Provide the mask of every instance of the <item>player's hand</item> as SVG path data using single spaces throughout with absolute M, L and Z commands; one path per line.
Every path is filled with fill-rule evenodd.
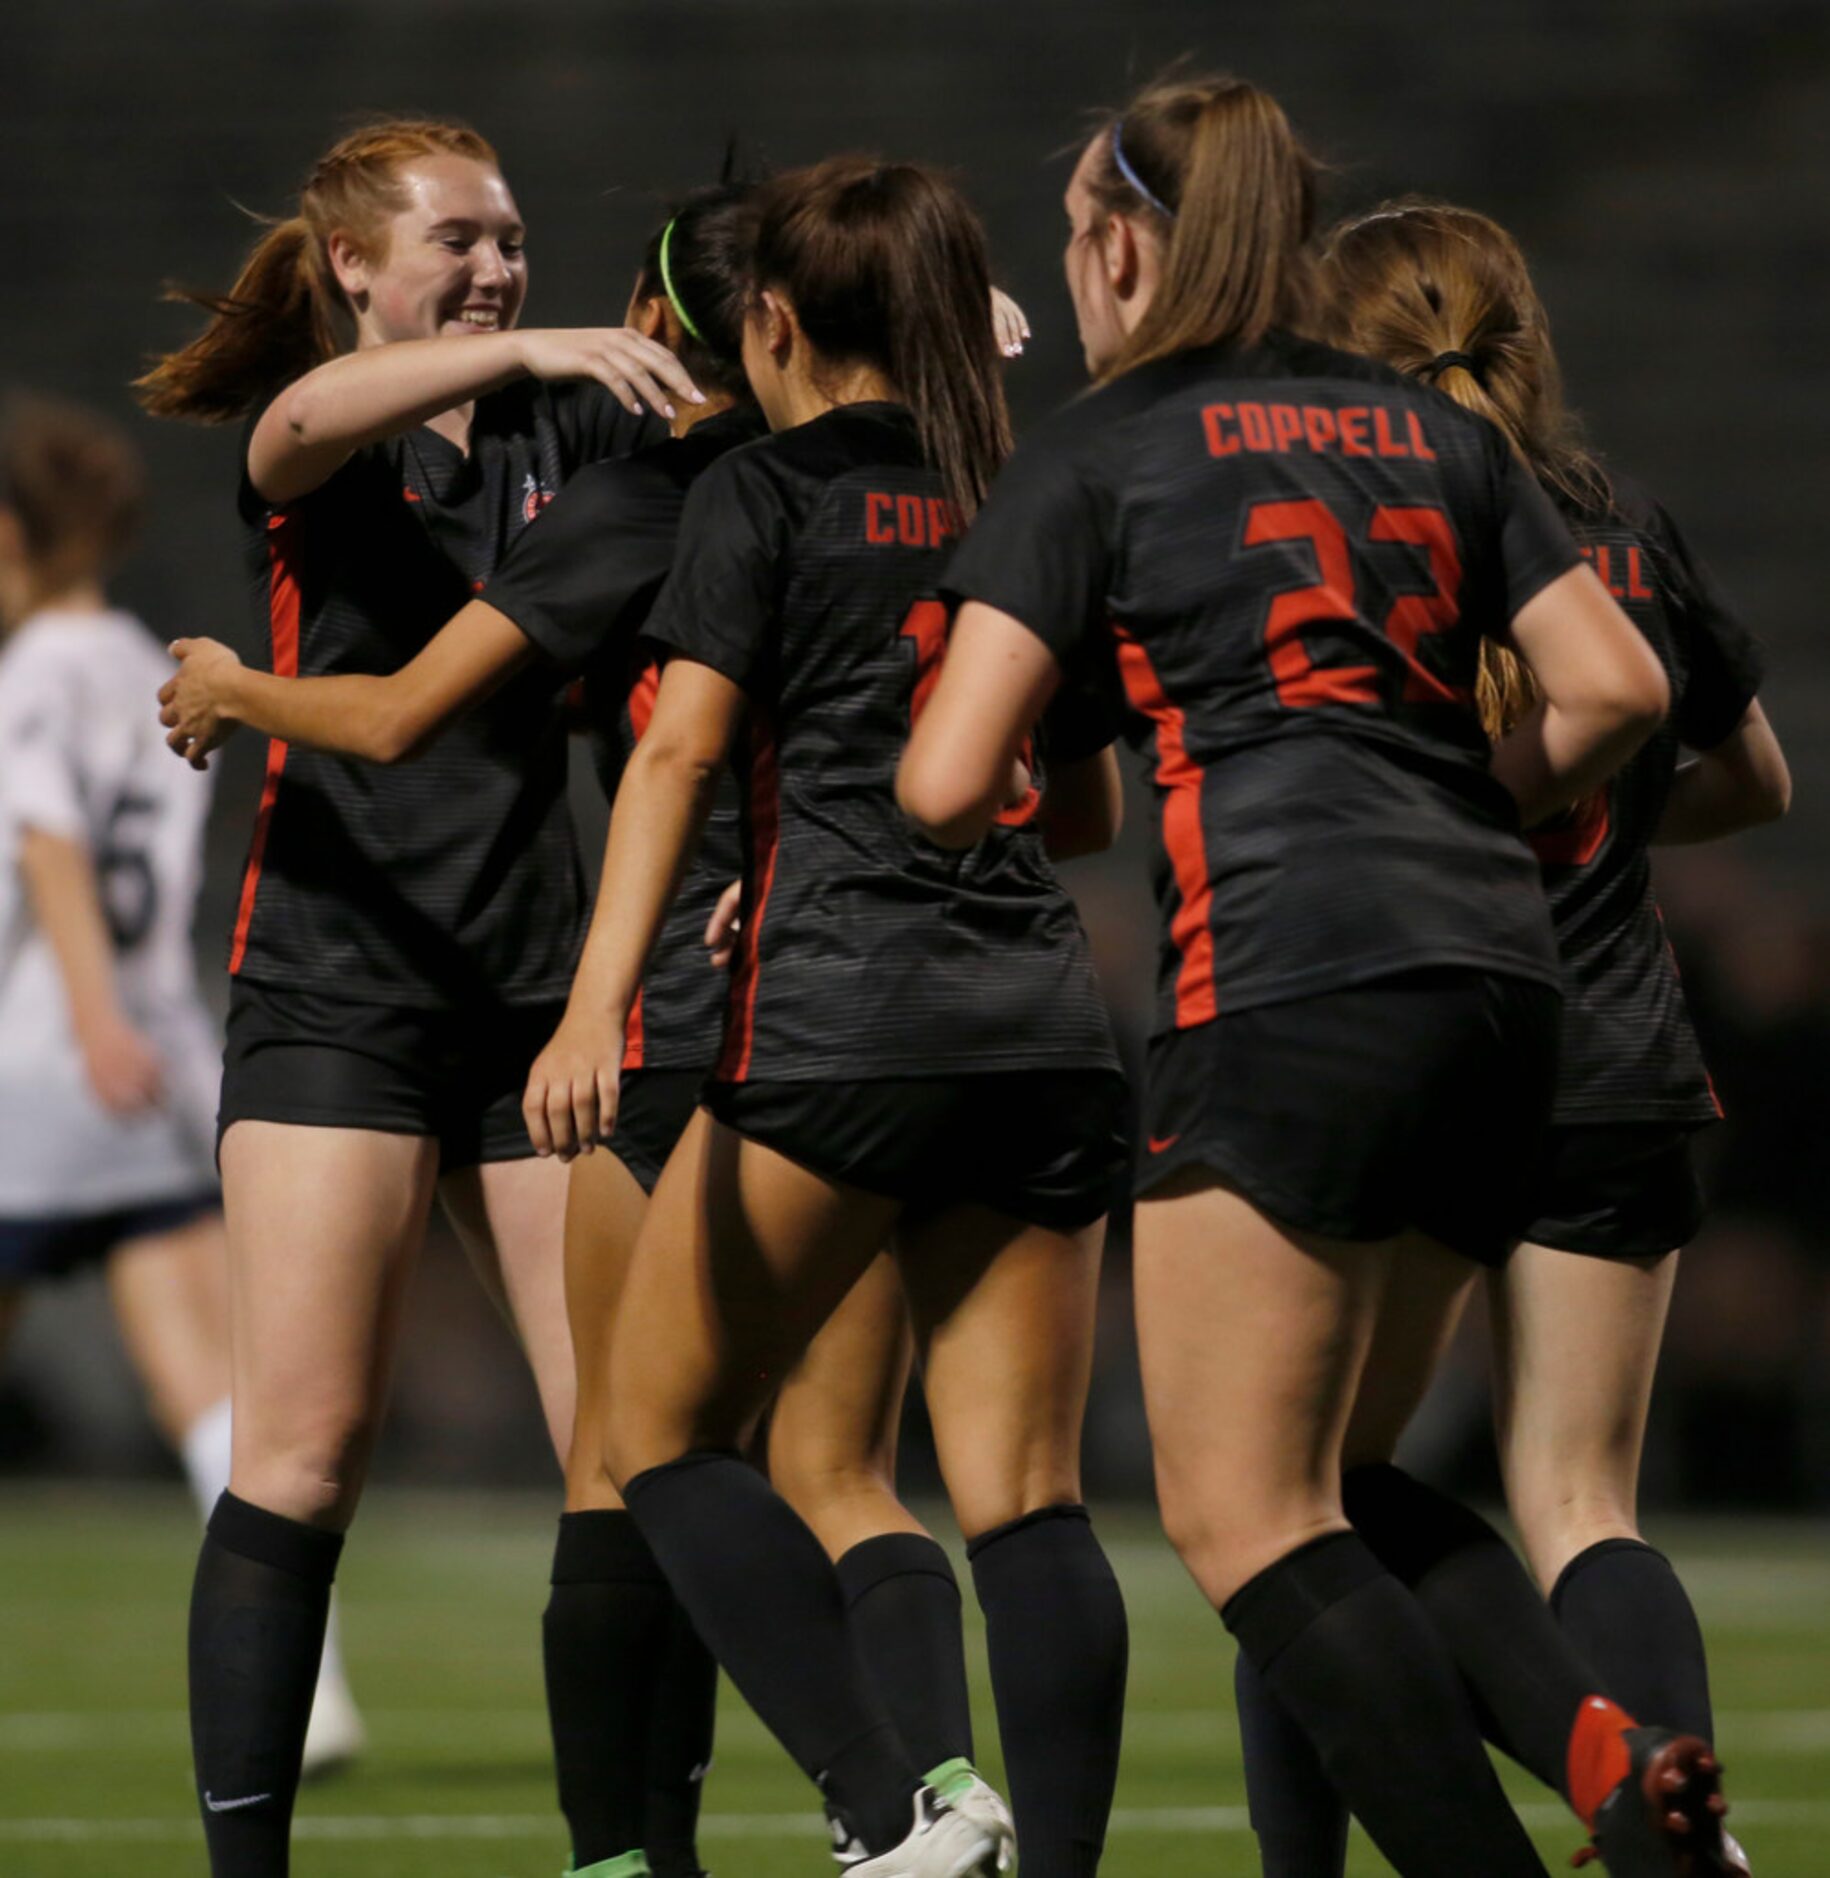
M 159 691 L 160 721 L 168 729 L 167 746 L 197 769 L 206 769 L 208 753 L 222 745 L 238 726 L 225 712 L 228 690 L 243 661 L 228 647 L 210 638 L 186 638 L 172 641 L 167 649 L 179 662 L 179 669 Z
M 110 1114 L 129 1115 L 155 1107 L 162 1097 L 162 1073 L 159 1057 L 147 1039 L 117 1015 L 112 1014 L 83 1026 L 77 1034 L 86 1076 L 97 1099 Z
M 993 287 L 991 301 L 994 335 L 1000 352 L 1007 357 L 1018 356 L 1024 351 L 1024 343 L 1032 336 L 1029 323 L 1020 305 L 1000 289 Z
M 676 416 L 675 397 L 694 405 L 706 400 L 673 352 L 630 327 L 602 329 L 542 329 L 517 331 L 519 353 L 525 369 L 536 378 L 552 380 L 591 378 L 604 385 L 627 409 L 640 416 L 647 407 L 670 420 Z
M 705 928 L 704 942 L 709 951 L 711 965 L 715 968 L 725 968 L 731 964 L 741 924 L 743 881 L 739 879 L 730 883 L 721 894 Z
M 524 1093 L 523 1112 L 530 1139 L 538 1156 L 554 1155 L 567 1162 L 611 1136 L 615 1123 L 624 1040 L 623 1025 L 602 1014 L 588 1014 L 569 1007 L 558 1030 L 536 1059 Z
M 1009 809 L 1021 807 L 1028 796 L 1034 784 L 1033 774 L 1029 766 L 1022 758 L 1014 758 L 1003 807 Z

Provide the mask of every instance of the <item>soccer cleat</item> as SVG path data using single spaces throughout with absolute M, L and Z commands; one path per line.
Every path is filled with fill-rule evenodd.
M 898 1845 L 873 1857 L 831 1809 L 828 1815 L 834 1838 L 834 1856 L 848 1878 L 994 1878 L 998 1870 L 998 1845 L 991 1833 L 953 1809 L 925 1784 L 914 1792 L 912 1830 Z
M 642 1850 L 636 1850 L 608 1859 L 595 1862 L 583 1868 L 569 1869 L 563 1878 L 650 1878 L 650 1867 Z
M 321 1674 L 316 1688 L 301 1761 L 301 1779 L 322 1778 L 345 1767 L 361 1753 L 366 1743 L 365 1729 L 345 1679 L 339 1673 Z
M 1721 1826 L 1728 1805 L 1721 1791 L 1721 1770 L 1707 1742 L 1663 1728 L 1633 1727 L 1621 1737 L 1630 1757 L 1630 1768 L 1595 1813 L 1592 1823 L 1593 1844 L 1578 1854 L 1575 1863 L 1584 1866 L 1598 1857 L 1613 1878 L 1745 1878 L 1746 1866 Z
M 1015 1859 L 1016 1841 L 1014 1823 L 1006 1802 L 965 1758 L 955 1758 L 939 1765 L 925 1776 L 925 1782 L 955 1811 L 990 1834 L 996 1846 L 998 1872 L 1009 1872 Z

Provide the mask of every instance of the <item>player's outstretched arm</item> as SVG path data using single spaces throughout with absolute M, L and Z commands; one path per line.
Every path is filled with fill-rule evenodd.
M 18 864 L 33 914 L 48 939 L 63 983 L 88 1080 L 97 1099 L 112 1113 L 129 1114 L 156 1105 L 161 1095 L 161 1069 L 155 1050 L 127 1020 L 117 999 L 113 950 L 96 872 L 89 852 L 81 842 L 29 826 L 20 833 Z
M 984 836 L 1007 799 L 1022 747 L 1059 683 L 1061 670 L 1046 644 L 1015 618 L 980 602 L 967 601 L 955 621 L 935 687 L 915 725 L 897 775 L 897 799 L 904 812 L 936 845 L 956 849 L 969 847 Z
M 398 434 L 526 375 L 553 380 L 595 378 L 632 412 L 652 409 L 671 419 L 674 399 L 704 402 L 690 375 L 669 350 L 630 327 L 601 329 L 535 329 L 403 340 L 350 352 L 326 362 L 294 381 L 267 406 L 249 439 L 247 469 L 255 489 L 270 504 L 291 502 L 320 486 L 361 446 Z
M 1722 743 L 1681 765 L 1652 840 L 1661 845 L 1691 844 L 1718 839 L 1782 818 L 1789 809 L 1792 789 L 1790 771 L 1781 746 L 1758 701 L 1752 702 L 1733 733 Z
M 169 647 L 180 666 L 158 695 L 169 748 L 201 769 L 209 755 L 241 724 L 288 742 L 390 765 L 418 755 L 453 720 L 475 706 L 536 655 L 533 644 L 513 621 L 482 600 L 464 606 L 412 661 L 395 673 L 289 678 L 249 669 L 230 648 L 209 638 L 179 639 Z
M 1495 746 L 1492 769 L 1517 800 L 1522 821 L 1527 828 L 1574 804 L 1601 786 L 1653 733 L 1669 708 L 1669 683 L 1655 653 L 1587 565 L 1574 567 L 1541 589 L 1511 621 L 1511 638 L 1538 683 L 1542 700 Z
M 699 837 L 746 703 L 742 689 L 711 668 L 682 657 L 671 660 L 664 671 L 651 718 L 618 785 L 593 917 L 561 1026 L 532 1067 L 522 1109 L 536 1153 L 569 1159 L 608 1136 L 614 1124 L 626 1022 L 654 943 Z

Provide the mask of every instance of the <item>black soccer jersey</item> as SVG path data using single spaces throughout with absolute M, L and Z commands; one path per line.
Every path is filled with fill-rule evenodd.
M 1157 1033 L 1419 967 L 1450 964 L 1556 982 L 1557 967 L 1543 895 L 1510 795 L 1493 777 L 1472 697 L 1480 643 L 1579 558 L 1567 529 L 1491 425 L 1385 366 L 1277 335 L 1256 350 L 1200 349 L 1137 370 L 1070 406 L 1015 454 L 945 576 L 949 594 L 998 607 L 1038 634 L 1065 664 L 1104 638 L 1114 643 L 1138 744 L 1149 754 L 1158 813 L 1155 879 L 1162 918 Z
M 1667 672 L 1673 702 L 1669 718 L 1602 792 L 1530 839 L 1542 866 L 1563 966 L 1565 1003 L 1555 1119 L 1560 1122 L 1710 1119 L 1719 1112 L 1654 898 L 1647 849 L 1667 801 L 1681 746 L 1707 751 L 1732 734 L 1759 687 L 1763 669 L 1757 648 L 1659 504 L 1632 485 L 1616 478 L 1611 513 L 1565 509 L 1586 559 L 1655 649 Z
M 619 460 L 592 464 L 572 479 L 539 522 L 517 541 L 484 591 L 488 601 L 516 623 L 563 672 L 583 675 L 594 762 L 608 799 L 652 711 L 659 669 L 635 642 L 671 566 L 687 491 L 699 474 L 728 450 L 765 434 L 766 426 L 754 406 L 742 406 L 696 424 L 687 435 Z M 668 916 L 629 1020 L 623 1068 L 709 1069 L 719 1052 L 728 986 L 726 975 L 711 968 L 701 936 L 720 893 L 742 870 L 736 788 L 728 775 L 722 782 L 695 860 Z
M 944 649 L 946 614 L 933 594 L 958 522 L 937 474 L 925 464 L 912 417 L 898 405 L 851 405 L 726 455 L 690 493 L 676 563 L 647 628 L 658 647 L 715 669 L 745 690 L 750 707 L 739 775 L 744 787 L 746 907 L 718 1076 L 725 1080 L 900 1077 L 1117 1063 L 1084 934 L 1044 855 L 1033 796 L 1008 810 L 984 841 L 956 854 L 918 837 L 894 801 L 896 765 Z
M 555 674 L 537 670 L 517 676 L 411 764 L 389 769 L 273 741 L 231 945 L 230 971 L 252 981 L 321 990 L 346 999 L 433 1008 L 562 998 L 569 988 L 585 914 L 584 883 L 565 795 L 566 741 Z M 628 415 L 600 386 L 520 382 L 477 401 L 468 453 L 424 427 L 361 449 L 317 490 L 275 509 L 242 476 L 240 494 L 253 595 L 271 669 L 284 676 L 393 672 L 413 657 L 488 578 L 506 549 L 578 466 L 652 440 L 654 424 Z

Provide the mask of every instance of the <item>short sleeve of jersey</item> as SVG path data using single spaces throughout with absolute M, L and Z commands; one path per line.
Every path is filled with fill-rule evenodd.
M 578 380 L 552 386 L 554 414 L 571 468 L 609 458 L 622 457 L 667 439 L 667 427 L 653 414 L 637 416 L 629 412 L 605 387 L 593 380 Z
M 715 464 L 697 481 L 687 499 L 672 569 L 643 635 L 663 651 L 708 666 L 748 692 L 755 688 L 768 655 L 775 618 L 779 570 L 792 532 L 785 491 L 751 451 L 739 451 Z
M 1675 610 L 1686 632 L 1691 663 L 1684 690 L 1674 707 L 1673 722 L 1683 745 L 1702 752 L 1715 748 L 1734 732 L 1760 688 L 1764 675 L 1764 657 L 1753 636 L 1733 612 L 1706 567 L 1693 555 L 1674 522 L 1661 506 L 1654 510 L 1653 530 L 1667 566 Z
M 1115 667 L 1103 642 L 1096 641 L 1078 650 L 1064 673 L 1062 683 L 1043 714 L 1040 736 L 1045 759 L 1055 763 L 1073 763 L 1091 758 L 1115 742 L 1122 733 L 1126 708 Z
M 1112 539 L 1110 490 L 1093 472 L 1086 449 L 1063 449 L 1045 435 L 1016 452 L 1000 473 L 987 500 L 950 562 L 941 587 L 951 601 L 977 600 L 1015 618 L 1044 641 L 1065 668 L 1104 625 L 1111 582 Z
M 480 597 L 515 623 L 545 656 L 567 673 L 577 673 L 601 651 L 621 626 L 627 628 L 668 573 L 680 519 L 681 493 L 673 479 L 636 459 L 591 463 L 571 479 L 533 523 L 517 537 Z
M 79 748 L 78 699 L 74 677 L 39 647 L 23 647 L 0 666 L 0 818 L 10 842 L 26 827 L 71 840 L 87 839 L 89 831 L 84 786 L 76 755 Z
M 1499 440 L 1497 431 L 1493 441 L 1505 457 L 1499 487 L 1505 621 L 1509 622 L 1548 585 L 1581 563 L 1581 555 L 1573 536 L 1548 495 L 1519 458 Z

